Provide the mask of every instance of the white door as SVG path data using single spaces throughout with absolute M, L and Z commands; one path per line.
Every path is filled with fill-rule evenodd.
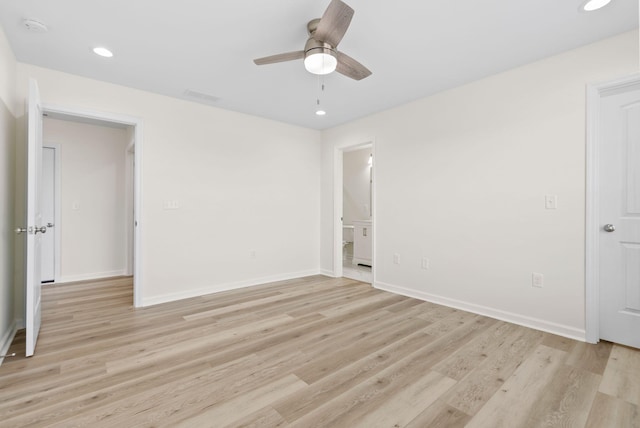
M 41 322 L 41 263 L 40 259 L 42 234 L 46 232 L 46 227 L 42 223 L 42 214 L 40 208 L 42 145 L 42 108 L 37 83 L 34 79 L 30 79 L 29 86 L 28 115 L 27 175 L 27 221 L 25 275 L 25 284 L 26 306 L 25 316 L 26 328 L 26 356 L 33 356 Z
M 636 86 L 630 90 L 603 96 L 601 104 L 599 168 L 600 222 L 599 298 L 600 304 L 600 338 L 640 349 L 640 87 Z
M 47 233 L 42 236 L 42 247 L 41 262 L 42 260 L 41 279 L 41 283 L 52 283 L 55 279 L 55 237 L 54 228 L 56 223 L 55 214 L 56 165 L 55 164 L 56 154 L 56 149 L 52 147 L 43 147 L 42 164 L 42 222 L 47 228 Z

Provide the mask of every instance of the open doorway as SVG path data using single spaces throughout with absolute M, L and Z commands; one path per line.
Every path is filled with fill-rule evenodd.
M 43 144 L 42 165 L 42 222 L 49 232 L 42 235 L 41 254 L 41 262 L 42 266 L 41 275 L 41 284 L 53 283 L 60 280 L 60 244 L 61 240 L 60 231 L 60 227 L 56 225 L 61 216 L 60 211 L 60 145 L 53 143 Z
M 49 169 L 56 183 L 52 187 L 54 220 L 48 221 L 52 244 L 49 252 L 43 255 L 43 272 L 46 263 L 54 266 L 52 278 L 42 278 L 44 284 L 72 282 L 120 276 L 133 276 L 133 304 L 137 307 L 141 306 L 140 280 L 140 229 L 139 224 L 141 193 L 140 178 L 142 129 L 140 121 L 136 118 L 81 110 L 76 110 L 44 105 L 43 109 L 45 117 L 43 138 L 52 155 L 47 157 L 54 162 L 50 169 L 43 163 L 43 174 Z
M 374 164 L 373 143 L 366 143 L 337 149 L 335 169 L 335 202 L 337 218 L 336 237 L 336 275 L 371 283 L 373 283 L 374 257 L 373 249 L 375 236 L 374 231 Z
M 133 187 L 132 178 L 127 172 L 127 152 L 132 136 L 131 126 L 98 122 L 81 122 L 63 116 L 47 115 L 43 120 L 42 201 L 43 219 L 49 233 L 42 234 L 42 260 L 41 283 L 64 283 L 131 275 L 127 268 L 130 264 L 129 235 L 134 232 L 130 226 L 133 216 L 132 207 Z

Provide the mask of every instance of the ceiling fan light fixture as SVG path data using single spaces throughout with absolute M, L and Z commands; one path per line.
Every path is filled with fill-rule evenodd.
M 318 48 L 313 48 L 305 52 L 304 66 L 307 71 L 313 74 L 324 75 L 331 73 L 336 70 L 337 64 L 337 58 L 334 50 L 324 47 L 316 47 Z
M 588 0 L 583 3 L 581 9 L 587 12 L 588 12 L 597 10 L 607 5 L 612 1 L 610 0 Z

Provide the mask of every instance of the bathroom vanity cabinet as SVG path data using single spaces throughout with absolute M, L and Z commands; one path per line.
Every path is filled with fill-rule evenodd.
M 372 266 L 372 252 L 373 232 L 371 220 L 363 220 L 359 221 L 353 221 L 354 231 L 353 258 L 353 264 L 356 265 L 360 264 L 368 266 Z

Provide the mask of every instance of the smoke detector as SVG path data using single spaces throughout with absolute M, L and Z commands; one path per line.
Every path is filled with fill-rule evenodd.
M 33 19 L 24 19 L 23 21 L 23 25 L 25 26 L 27 30 L 38 33 L 44 33 L 48 31 L 48 30 L 47 26 L 43 23 Z

